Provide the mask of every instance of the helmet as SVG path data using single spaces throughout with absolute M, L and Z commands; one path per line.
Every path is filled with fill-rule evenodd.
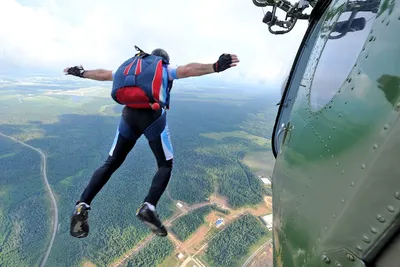
M 159 56 L 163 58 L 168 64 L 170 59 L 168 53 L 163 49 L 159 48 L 155 49 L 150 53 L 153 55 Z

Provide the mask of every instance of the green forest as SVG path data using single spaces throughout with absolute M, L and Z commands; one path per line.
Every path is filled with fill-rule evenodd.
M 258 241 L 264 236 L 268 234 L 268 231 L 264 225 L 255 217 L 252 215 L 246 214 L 230 224 L 224 231 L 223 234 L 219 235 L 210 242 L 206 254 L 206 258 L 210 265 L 214 267 L 225 267 L 236 266 L 237 261 L 247 254 L 250 247 Z
M 205 206 L 191 212 L 188 214 L 180 218 L 176 221 L 171 229 L 174 234 L 182 241 L 184 241 L 200 227 L 205 221 L 205 216 L 207 216 L 212 210 L 213 209 L 209 206 Z
M 37 266 L 40 262 L 45 249 L 46 242 L 50 236 L 48 232 L 51 218 L 50 213 L 50 203 L 47 199 L 40 173 L 40 156 L 35 152 L 27 148 L 21 146 L 11 141 L 1 138 L 0 141 L 0 166 L 2 166 L 0 182 L 0 266 Z M 13 168 L 7 168 L 4 166 L 16 166 Z
M 173 252 L 175 248 L 170 240 L 166 238 L 153 238 L 144 248 L 138 252 L 138 254 L 133 257 L 126 262 L 123 266 L 126 267 L 135 267 L 139 266 L 144 267 L 151 267 L 155 266 L 159 264 Z
M 74 239 L 69 234 L 70 217 L 75 204 L 94 171 L 103 164 L 111 147 L 119 120 L 121 107 L 113 103 L 106 84 L 94 91 L 85 90 L 82 95 L 78 89 L 85 86 L 69 84 L 67 93 L 59 89 L 50 94 L 39 87 L 5 87 L 0 93 L 0 105 L 7 111 L 0 113 L 0 132 L 13 137 L 41 150 L 46 154 L 48 180 L 56 195 L 59 218 L 59 225 L 54 243 L 46 266 L 79 266 L 86 258 L 98 266 L 110 264 L 119 258 L 152 232 L 135 217 L 136 210 L 145 197 L 157 168 L 155 160 L 145 138 L 140 139 L 121 167 L 111 178 L 94 200 L 89 214 L 90 234 L 86 239 Z M 266 93 L 247 93 L 239 88 L 233 88 L 234 94 L 226 94 L 225 89 L 213 89 L 199 97 L 198 91 L 182 90 L 172 96 L 171 109 L 168 113 L 168 120 L 174 152 L 174 169 L 168 189 L 172 199 L 165 193 L 156 207 L 162 220 L 166 220 L 175 211 L 174 200 L 180 200 L 190 204 L 204 202 L 217 187 L 220 194 L 228 197 L 230 205 L 234 208 L 261 202 L 264 190 L 260 182 L 240 160 L 246 151 L 270 150 L 269 143 L 261 142 L 254 135 L 268 140 L 273 124 L 272 114 L 276 114 L 275 99 Z M 40 154 L 0 136 L 0 204 L 0 266 L 38 266 L 48 245 L 51 234 L 50 228 L 51 220 L 50 202 L 40 171 Z M 266 124 L 265 133 L 259 126 L 261 122 Z M 216 140 L 213 133 L 225 133 Z M 183 238 L 193 230 L 186 228 Z M 226 99 L 226 95 L 230 95 L 233 99 Z M 225 134 L 238 132 L 242 134 Z

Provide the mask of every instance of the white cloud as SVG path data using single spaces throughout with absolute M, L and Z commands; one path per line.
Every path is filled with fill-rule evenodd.
M 61 75 L 63 67 L 82 63 L 85 68 L 116 68 L 123 61 L 134 53 L 134 44 L 149 52 L 156 47 L 162 47 L 170 53 L 172 64 L 183 64 L 191 62 L 213 63 L 222 52 L 236 53 L 241 61 L 235 69 L 220 74 L 221 78 L 231 80 L 261 80 L 270 84 L 280 84 L 295 55 L 306 27 L 306 22 L 300 22 L 289 35 L 274 36 L 269 33 L 266 25 L 262 23 L 262 9 L 254 6 L 250 0 L 206 0 L 198 1 L 176 0 L 172 1 L 158 0 L 135 1 L 121 0 L 84 0 L 57 1 L 53 0 L 0 0 L 0 62 L 15 66 L 36 67 L 51 69 L 59 69 Z

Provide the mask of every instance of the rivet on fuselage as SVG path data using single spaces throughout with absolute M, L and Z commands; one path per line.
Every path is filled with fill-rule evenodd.
M 339 162 L 336 162 L 336 166 L 339 166 Z
M 322 261 L 327 264 L 331 263 L 331 260 L 329 259 L 330 258 L 325 255 L 322 256 Z
M 333 126 L 333 130 L 335 130 L 335 128 L 337 127 Z
M 362 164 L 361 167 L 363 169 L 367 168 L 366 167 L 366 164 Z
M 400 109 L 400 103 L 399 101 L 396 105 L 396 110 L 399 111 Z
M 388 211 L 392 213 L 395 211 L 394 207 L 389 205 L 387 208 Z
M 351 261 L 354 261 L 355 259 L 353 255 L 352 257 L 352 255 L 347 253 L 346 256 L 347 259 Z
M 377 149 L 378 148 L 378 144 L 374 144 L 373 147 L 373 149 Z
M 380 223 L 384 223 L 386 220 L 382 215 L 378 214 L 376 218 Z
M 361 246 L 357 246 L 356 249 L 359 251 L 363 251 L 363 248 Z
M 335 212 L 333 215 L 332 213 L 332 218 L 335 218 L 336 216 Z
M 336 262 L 336 266 L 338 267 L 342 267 L 341 263 L 340 262 Z
M 390 23 L 390 22 L 389 20 L 386 24 L 387 27 Z
M 341 202 L 341 203 L 345 203 L 343 202 L 345 201 L 342 197 Z
M 372 42 L 374 37 L 372 36 L 370 36 L 369 41 L 370 42 Z
M 389 129 L 389 125 L 387 124 L 384 125 L 384 130 L 388 130 Z
M 352 183 L 351 181 L 351 183 L 352 188 L 355 184 L 354 180 Z
M 378 233 L 377 232 L 377 230 L 375 228 L 371 227 L 370 226 L 370 231 L 374 234 Z
M 395 192 L 394 196 L 395 196 L 396 199 L 400 200 L 400 192 Z
M 343 116 L 342 115 L 341 112 L 338 116 L 339 117 Z
M 370 243 L 370 241 L 369 237 L 364 235 L 363 238 L 362 238 L 365 243 Z

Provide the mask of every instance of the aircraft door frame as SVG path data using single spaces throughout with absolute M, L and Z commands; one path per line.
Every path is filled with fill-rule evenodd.
M 281 153 L 284 143 L 290 136 L 290 131 L 293 127 L 290 123 L 290 118 L 293 105 L 297 96 L 298 90 L 301 85 L 301 81 L 303 76 L 310 56 L 317 38 L 321 24 L 318 17 L 311 19 L 309 26 L 301 43 L 297 53 L 289 75 L 287 78 L 286 84 L 282 85 L 285 87 L 283 91 L 273 131 L 272 138 L 272 149 L 275 159 Z

